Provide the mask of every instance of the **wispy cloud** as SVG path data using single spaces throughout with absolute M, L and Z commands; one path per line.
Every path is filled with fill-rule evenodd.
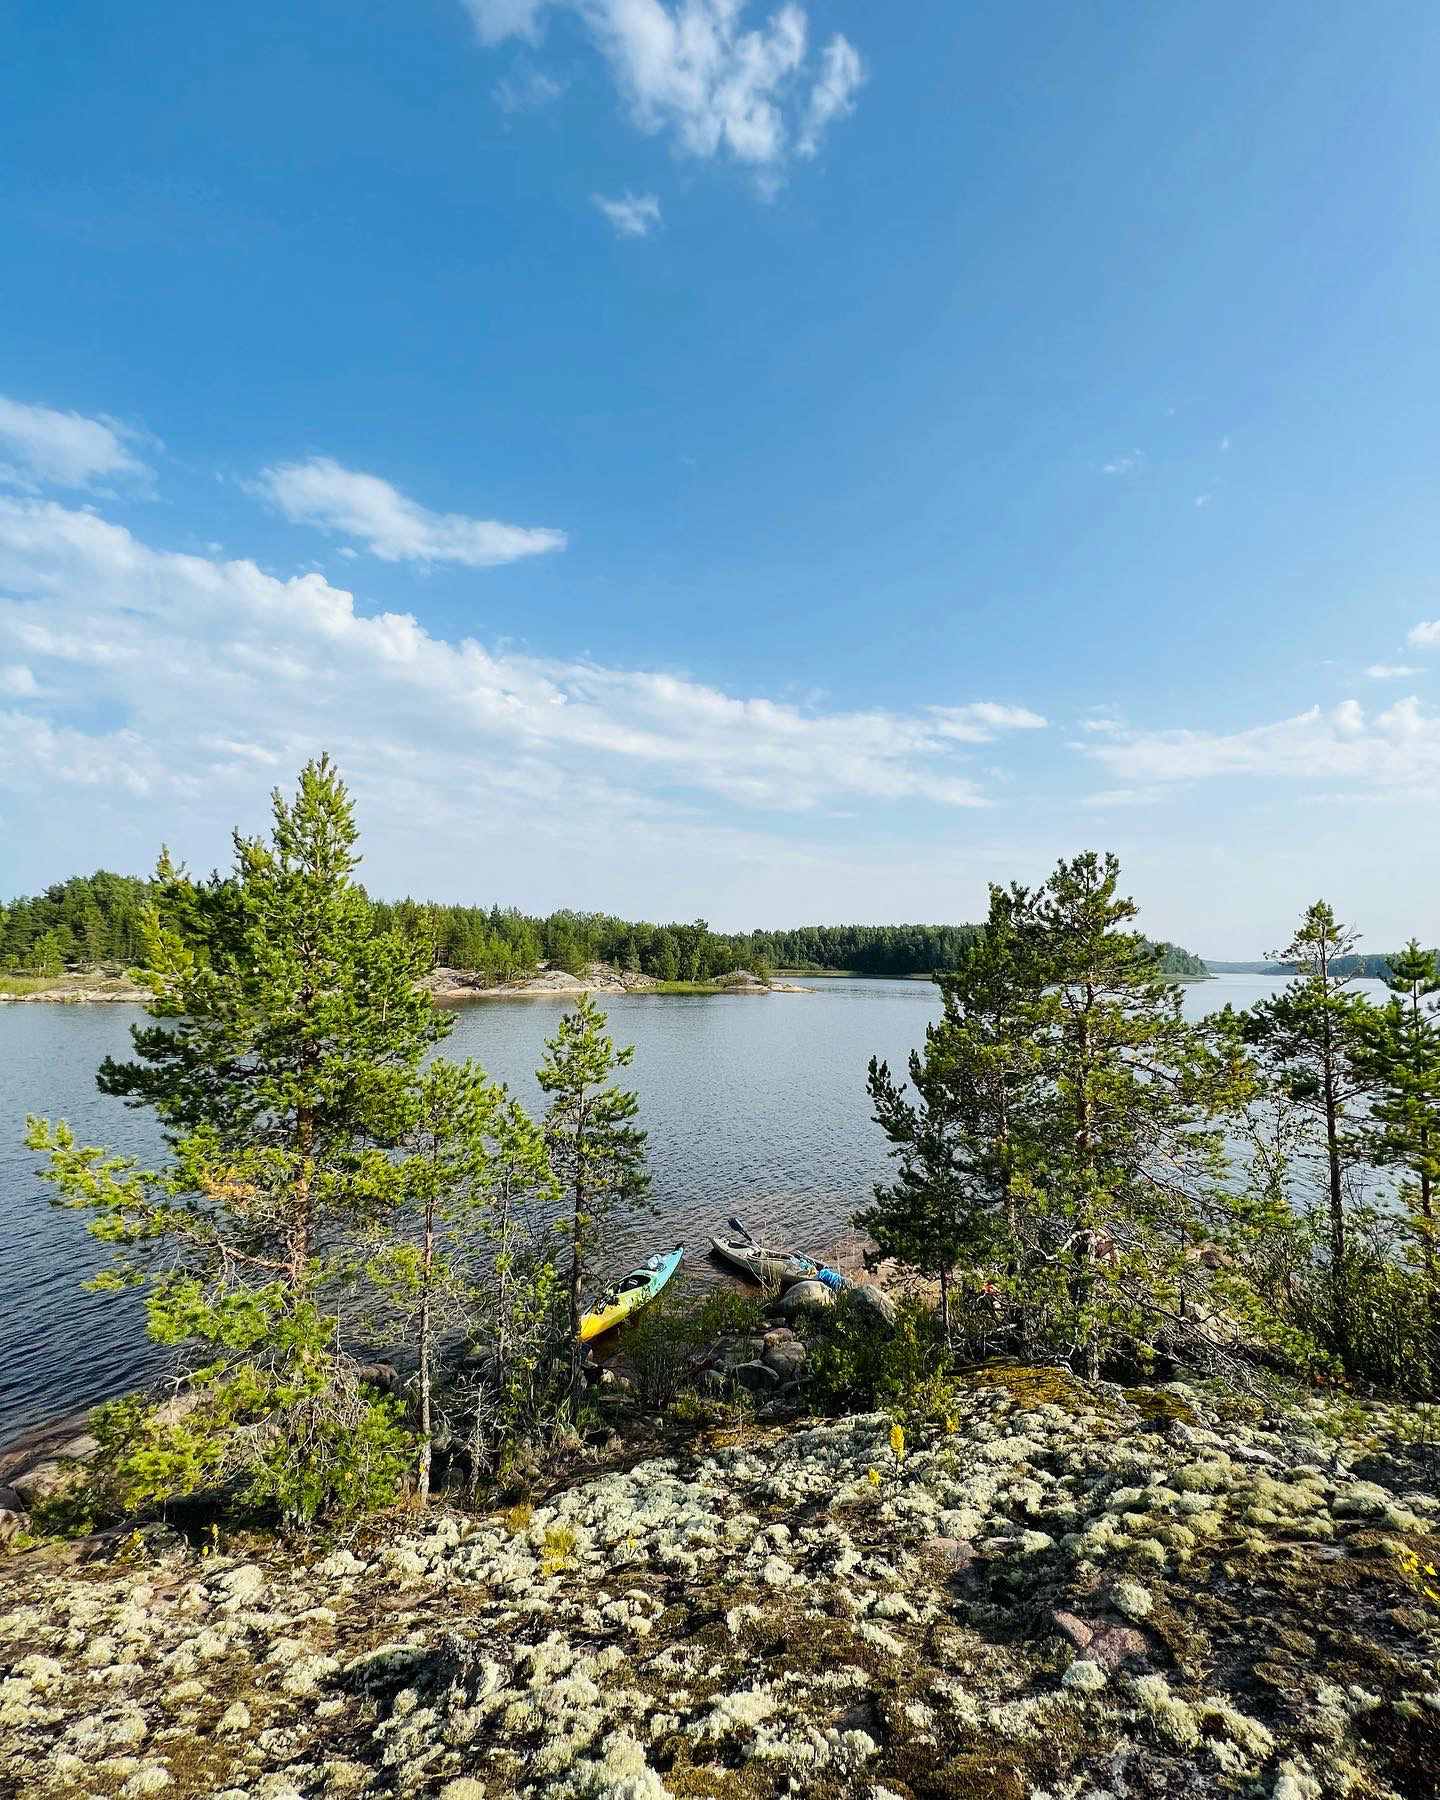
M 0 500 L 0 660 L 33 671 L 40 694 L 16 694 L 0 716 L 0 784 L 38 793 L 49 783 L 81 783 L 147 793 L 196 792 L 236 771 L 291 766 L 314 746 L 329 745 L 374 788 L 394 793 L 399 770 L 420 770 L 436 788 L 464 795 L 478 822 L 495 794 L 556 820 L 590 804 L 630 817 L 694 816 L 703 799 L 770 813 L 826 809 L 862 798 L 976 808 L 989 800 L 964 746 L 1041 723 L 1023 707 L 987 701 L 945 708 L 837 710 L 734 694 L 677 673 L 550 659 L 434 635 L 408 613 L 363 611 L 351 593 L 310 572 L 281 579 L 246 561 L 157 550 L 96 513 L 34 499 Z
M 436 513 L 413 501 L 379 476 L 352 470 L 327 457 L 313 457 L 304 462 L 280 464 L 264 469 L 255 485 L 257 491 L 291 522 L 312 525 L 357 541 L 383 561 L 452 562 L 473 567 L 493 566 L 564 548 L 567 540 L 564 531 L 519 526 L 452 513 Z
M 618 236 L 643 238 L 660 226 L 661 210 L 658 197 L 653 194 L 636 195 L 628 191 L 622 197 L 610 198 L 597 193 L 592 196 L 593 202 L 614 228 Z
M 1111 476 L 1124 475 L 1134 473 L 1142 467 L 1146 460 L 1145 451 L 1136 449 L 1111 458 L 1102 465 L 1101 473 Z
M 1418 698 L 1410 695 L 1371 715 L 1352 697 L 1326 710 L 1317 706 L 1289 718 L 1227 733 L 1185 729 L 1134 730 L 1118 725 L 1075 746 L 1128 785 L 1147 786 L 1231 776 L 1269 778 L 1286 782 L 1340 781 L 1374 790 L 1437 792 L 1440 775 L 1440 715 L 1425 710 Z
M 1407 641 L 1422 648 L 1440 648 L 1440 619 L 1429 621 L 1421 621 L 1408 633 Z
M 1364 672 L 1367 678 L 1373 680 L 1392 680 L 1414 676 L 1424 672 L 1414 665 L 1393 665 L 1376 663 L 1368 666 Z
M 1020 706 L 994 702 L 975 702 L 958 707 L 930 707 L 929 712 L 937 731 L 943 736 L 965 742 L 990 742 L 1001 732 L 1019 730 L 1035 730 L 1045 728 L 1048 722 L 1042 715 Z
M 821 58 L 820 74 L 812 90 L 804 115 L 796 145 L 798 154 L 805 157 L 814 157 L 831 125 L 855 111 L 857 93 L 865 78 L 864 66 L 857 50 L 842 36 L 836 35 L 826 46 Z
M 726 156 L 756 171 L 763 189 L 774 187 L 791 155 L 815 157 L 828 128 L 852 111 L 864 72 L 858 51 L 840 33 L 832 36 L 821 51 L 817 70 L 808 57 L 806 11 L 794 0 L 784 0 L 762 23 L 747 25 L 745 0 L 555 0 L 463 0 L 482 43 L 493 46 L 513 37 L 534 45 L 541 40 L 548 11 L 564 9 L 575 15 L 606 61 L 630 118 L 644 132 L 667 135 L 683 153 L 703 158 Z
M 502 111 L 512 115 L 539 111 L 559 99 L 567 91 L 568 83 L 520 60 L 509 74 L 496 82 L 491 91 L 495 101 Z
M 152 472 L 132 447 L 141 435 L 113 420 L 24 403 L 0 395 L 0 482 L 32 492 L 49 485 L 85 490 L 120 481 L 147 481 Z

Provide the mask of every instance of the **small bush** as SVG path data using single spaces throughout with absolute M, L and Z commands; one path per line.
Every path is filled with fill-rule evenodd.
M 684 1292 L 661 1295 L 627 1329 L 622 1343 L 632 1375 L 636 1397 L 641 1405 L 652 1410 L 671 1406 L 690 1386 L 706 1359 L 707 1352 L 725 1338 L 750 1335 L 762 1329 L 761 1301 L 734 1289 L 717 1289 L 702 1299 Z
M 807 1371 L 816 1404 L 834 1411 L 887 1410 L 900 1422 L 937 1423 L 953 1410 L 957 1385 L 938 1316 L 922 1302 L 911 1297 L 900 1301 L 893 1329 L 885 1329 L 870 1310 L 842 1292 L 835 1305 L 819 1316 L 809 1329 Z

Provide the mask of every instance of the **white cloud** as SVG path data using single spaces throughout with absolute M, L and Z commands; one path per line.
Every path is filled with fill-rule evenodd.
M 1102 465 L 1102 473 L 1113 476 L 1133 473 L 1143 465 L 1146 459 L 1144 450 L 1136 449 L 1130 452 L 1111 458 Z
M 414 502 L 381 477 L 348 469 L 328 457 L 313 457 L 304 462 L 277 465 L 263 470 L 256 485 L 259 492 L 291 522 L 312 525 L 358 540 L 374 555 L 384 561 L 454 562 L 474 567 L 493 566 L 564 548 L 567 536 L 560 530 L 519 526 L 457 514 L 437 514 Z
M 89 489 L 107 480 L 147 480 L 152 472 L 129 446 L 137 434 L 111 420 L 24 403 L 0 396 L 0 481 L 33 492 L 46 485 Z
M 858 52 L 844 37 L 837 34 L 827 45 L 822 55 L 820 74 L 811 92 L 797 144 L 798 153 L 809 158 L 816 155 L 826 131 L 836 120 L 846 117 L 855 110 L 855 96 L 864 79 L 864 68 Z
M 34 500 L 0 502 L 0 655 L 37 670 L 47 695 L 38 715 L 0 714 L 0 782 L 26 792 L 56 783 L 113 784 L 133 793 L 201 795 L 265 768 L 287 768 L 326 745 L 402 812 L 413 801 L 409 781 L 462 797 L 475 829 L 493 804 L 552 819 L 591 806 L 616 819 L 684 819 L 717 797 L 744 808 L 797 812 L 865 798 L 971 808 L 987 802 L 957 743 L 1039 724 L 1026 709 L 986 702 L 929 712 L 831 711 L 728 693 L 677 674 L 552 660 L 433 636 L 408 613 L 362 613 L 351 595 L 313 572 L 280 579 L 250 563 L 154 549 L 94 513 Z M 117 731 L 83 724 L 97 713 L 124 721 Z
M 611 199 L 597 193 L 591 197 L 595 204 L 621 237 L 644 237 L 661 224 L 661 212 L 659 200 L 654 194 L 636 195 L 627 191 L 622 197 Z
M 533 42 L 538 38 L 540 18 L 545 8 L 545 0 L 463 0 L 481 42 L 491 46 L 511 37 L 516 37 Z
M 646 133 L 667 134 L 684 153 L 705 158 L 725 155 L 758 171 L 765 187 L 773 186 L 791 152 L 814 157 L 827 128 L 854 109 L 854 96 L 864 76 L 859 53 L 838 33 L 824 47 L 813 80 L 807 54 L 807 14 L 794 0 L 783 0 L 762 24 L 746 25 L 747 0 L 554 0 L 554 5 L 576 15 L 605 58 L 632 121 Z M 463 0 L 483 44 L 493 45 L 513 36 L 534 44 L 540 38 L 547 9 L 542 0 Z
M 497 82 L 491 90 L 492 96 L 502 111 L 508 114 L 536 112 L 553 103 L 566 92 L 568 84 L 524 63 L 518 63 L 511 73 Z
M 1440 619 L 1418 623 L 1408 634 L 1407 641 L 1420 647 L 1427 648 L 1440 647 Z
M 1009 730 L 1032 730 L 1044 728 L 1048 723 L 1043 716 L 1022 707 L 994 702 L 975 702 L 959 707 L 930 707 L 929 712 L 940 735 L 959 741 L 974 742 L 990 742 L 1001 732 Z
M 35 697 L 40 691 L 32 670 L 24 664 L 0 665 L 0 695 L 22 698 Z
M 1352 697 L 1325 711 L 1317 706 L 1289 719 L 1228 733 L 1182 730 L 1143 731 L 1116 727 L 1100 738 L 1076 746 L 1123 781 L 1146 785 L 1237 775 L 1288 781 L 1341 780 L 1374 790 L 1440 792 L 1440 715 L 1426 712 L 1417 698 L 1410 695 L 1371 715 Z
M 1367 678 L 1374 680 L 1384 680 L 1399 679 L 1424 673 L 1419 667 L 1407 665 L 1392 665 L 1377 663 L 1368 666 L 1364 672 Z

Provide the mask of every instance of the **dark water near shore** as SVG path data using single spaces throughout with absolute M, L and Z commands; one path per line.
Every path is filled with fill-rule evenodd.
M 872 1053 L 900 1067 L 939 1008 L 928 981 L 819 980 L 803 995 L 614 997 L 607 1008 L 616 1042 L 637 1047 L 630 1077 L 640 1096 L 659 1217 L 628 1225 L 616 1237 L 613 1263 L 621 1270 L 655 1245 L 688 1242 L 687 1269 L 700 1280 L 721 1279 L 704 1254 L 710 1236 L 732 1212 L 815 1253 L 833 1246 L 886 1167 L 883 1141 L 869 1118 L 864 1079 Z M 160 1153 L 153 1121 L 96 1092 L 93 1071 L 105 1054 L 126 1055 L 136 1011 L 116 1006 L 0 1005 L 0 1420 L 0 1443 L 21 1429 L 136 1386 L 156 1367 L 136 1295 L 86 1293 L 80 1283 L 105 1261 L 79 1215 L 52 1209 L 21 1139 L 26 1112 L 69 1118 L 80 1141 L 105 1144 L 144 1159 Z M 531 1073 L 566 1003 L 556 996 L 458 1006 L 446 1055 L 473 1058 L 538 1112 L 541 1100 Z M 1186 1009 L 1197 1016 L 1229 1002 L 1242 1008 L 1273 988 L 1264 977 L 1228 976 L 1186 987 Z

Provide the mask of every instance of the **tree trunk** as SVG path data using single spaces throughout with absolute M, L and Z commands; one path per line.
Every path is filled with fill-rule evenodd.
M 418 1330 L 418 1423 L 420 1439 L 417 1470 L 417 1502 L 422 1509 L 428 1505 L 432 1463 L 432 1402 L 431 1387 L 432 1333 L 432 1288 L 435 1232 L 435 1201 L 432 1197 L 427 1200 L 425 1213 L 421 1297 Z
M 583 1101 L 577 1104 L 576 1129 L 574 1149 L 572 1249 L 570 1285 L 571 1361 L 571 1397 L 572 1415 L 578 1419 L 583 1380 L 583 1363 L 584 1349 L 580 1337 L 583 1297 L 584 1259 L 582 1241 L 582 1224 L 585 1187 L 584 1156 L 584 1118 Z

